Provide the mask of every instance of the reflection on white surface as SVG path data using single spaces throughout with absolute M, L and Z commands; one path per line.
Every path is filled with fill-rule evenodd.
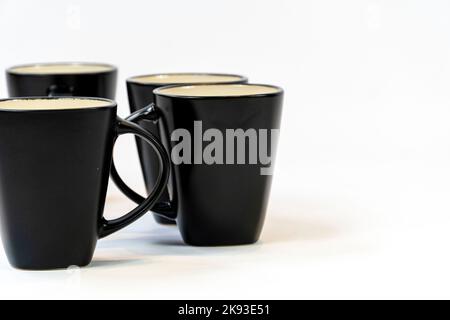
M 440 285 L 450 284 L 449 279 L 441 276 L 450 266 L 450 260 L 446 252 L 450 237 L 447 231 L 450 218 L 441 216 L 443 202 L 435 203 L 443 195 L 412 188 L 407 192 L 399 190 L 395 184 L 390 187 L 384 184 L 362 184 L 363 180 L 376 182 L 376 174 L 363 177 L 353 176 L 348 179 L 347 190 L 336 193 L 334 183 L 339 186 L 342 182 L 327 174 L 321 175 L 304 175 L 304 184 L 321 181 L 330 183 L 321 193 L 310 187 L 301 191 L 302 196 L 295 196 L 287 190 L 275 189 L 261 241 L 253 245 L 229 247 L 192 247 L 184 245 L 176 227 L 158 226 L 149 214 L 133 225 L 109 237 L 99 241 L 93 262 L 84 269 L 33 272 L 12 270 L 7 264 L 3 255 L 0 259 L 0 281 L 9 291 L 0 291 L 0 297 L 34 297 L 38 288 L 40 298 L 216 298 L 269 298 L 310 297 L 342 298 L 363 297 L 367 298 L 442 295 L 446 292 L 435 293 L 414 291 L 409 283 L 413 278 L 426 288 L 433 289 L 433 281 L 439 281 Z M 435 273 L 427 274 L 427 282 L 416 275 L 432 265 Z M 415 207 L 407 202 L 411 194 L 422 197 Z M 429 219 L 423 221 L 424 212 Z M 386 286 L 390 286 L 390 292 L 385 291 Z

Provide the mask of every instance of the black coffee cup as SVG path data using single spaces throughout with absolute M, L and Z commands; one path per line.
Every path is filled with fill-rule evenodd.
M 41 63 L 37 64 L 32 64 L 16 66 L 10 68 L 6 70 L 8 92 L 10 97 L 51 96 L 67 96 L 98 97 L 111 99 L 115 98 L 117 75 L 117 68 L 113 65 L 98 63 Z
M 200 85 L 163 87 L 155 90 L 155 104 L 137 111 L 126 119 L 135 122 L 144 119 L 160 123 L 162 141 L 171 155 L 172 165 L 172 173 L 169 182 L 170 201 L 157 203 L 151 210 L 169 219 L 175 219 L 186 244 L 205 246 L 250 244 L 258 240 L 262 229 L 271 186 L 273 165 L 280 125 L 283 94 L 282 88 L 266 85 L 238 84 L 236 85 Z M 131 199 L 139 203 L 145 200 L 128 187 L 120 178 L 113 163 L 111 169 L 112 178 L 121 190 Z
M 62 98 L 23 98 L 0 100 L 0 220 L 2 241 L 10 263 L 15 267 L 25 269 L 45 269 L 64 268 L 72 265 L 83 266 L 90 264 L 97 240 L 123 228 L 143 215 L 157 200 L 165 188 L 169 174 L 170 163 L 164 148 L 157 139 L 136 124 L 121 119 L 116 116 L 117 108 L 115 101 L 97 98 Z M 114 143 L 118 136 L 129 132 L 140 137 L 153 147 L 156 152 L 160 170 L 155 188 L 139 206 L 123 216 L 113 220 L 106 220 L 103 216 L 103 212 Z
M 240 75 L 212 73 L 162 73 L 160 74 L 152 74 L 132 77 L 126 80 L 130 109 L 131 113 L 135 112 L 140 109 L 154 102 L 153 90 L 163 86 L 171 85 L 208 84 L 232 84 L 247 83 L 247 78 Z M 137 146 L 146 189 L 149 191 L 153 189 L 157 176 L 159 170 L 155 161 L 155 154 L 149 146 L 138 139 L 136 139 Z M 139 121 L 139 125 L 158 137 L 160 136 L 159 122 L 145 120 Z M 170 220 L 158 215 L 154 215 L 156 221 L 162 224 L 174 224 L 175 220 Z M 169 196 L 167 192 L 164 192 L 159 201 L 169 201 Z

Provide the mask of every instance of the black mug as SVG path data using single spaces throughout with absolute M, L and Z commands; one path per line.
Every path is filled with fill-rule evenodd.
M 85 266 L 91 262 L 97 239 L 106 236 L 126 226 L 137 219 L 150 209 L 165 188 L 169 176 L 170 162 L 162 144 L 149 133 L 137 125 L 116 117 L 117 106 L 114 101 L 97 98 L 62 98 L 21 98 L 0 100 L 0 212 L 1 234 L 4 247 L 11 265 L 23 269 L 45 269 L 64 268 L 72 265 Z M 103 216 L 103 212 L 114 143 L 118 136 L 127 133 L 136 134 L 153 147 L 156 152 L 160 170 L 155 188 L 140 205 L 122 217 L 112 220 L 106 220 Z
M 212 73 L 161 73 L 159 74 L 152 74 L 132 77 L 126 80 L 130 111 L 133 113 L 142 108 L 149 105 L 155 101 L 153 90 L 163 86 L 172 85 L 207 84 L 232 84 L 247 83 L 247 78 L 240 75 Z M 159 170 L 155 161 L 155 152 L 139 139 L 136 140 L 145 185 L 148 192 L 153 189 L 157 176 Z M 160 136 L 159 122 L 155 122 L 144 119 L 138 124 L 156 136 Z M 174 224 L 175 220 L 170 220 L 158 215 L 154 215 L 156 222 L 163 224 Z M 169 196 L 167 192 L 164 192 L 159 201 L 169 201 Z
M 155 90 L 155 104 L 137 111 L 127 119 L 134 122 L 144 119 L 160 123 L 162 141 L 171 155 L 172 163 L 172 173 L 168 183 L 170 200 L 157 203 L 151 210 L 169 219 L 176 219 L 183 239 L 187 244 L 201 246 L 236 245 L 253 243 L 258 240 L 263 226 L 272 178 L 273 161 L 276 151 L 276 143 L 279 133 L 283 94 L 282 88 L 266 85 L 237 84 L 239 85 L 208 85 L 174 86 L 163 87 Z M 144 199 L 128 187 L 120 178 L 113 163 L 111 169 L 112 178 L 119 188 L 131 199 L 139 203 Z
M 51 96 L 69 96 L 98 97 L 110 99 L 115 99 L 117 76 L 117 67 L 108 64 L 96 63 L 41 63 L 39 64 L 34 64 L 15 66 L 6 70 L 8 92 L 10 97 Z

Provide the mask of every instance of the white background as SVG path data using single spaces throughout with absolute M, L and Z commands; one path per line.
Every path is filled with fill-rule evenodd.
M 96 61 L 117 64 L 120 70 L 118 89 L 119 114 L 125 116 L 128 112 L 124 78 L 138 74 L 178 71 L 229 72 L 247 75 L 252 82 L 281 85 L 286 90 L 281 139 L 268 217 L 260 242 L 252 246 L 213 248 L 188 247 L 182 243 L 176 229 L 156 225 L 149 215 L 125 230 L 99 242 L 93 263 L 85 269 L 42 272 L 17 271 L 8 266 L 4 253 L 0 253 L 0 298 L 379 298 L 450 298 L 450 1 L 378 0 L 316 0 L 138 1 L 46 0 L 36 1 L 0 0 L 0 69 L 20 63 L 60 61 Z M 115 151 L 119 169 L 136 189 L 143 189 L 133 139 L 123 138 Z M 106 212 L 108 216 L 116 216 L 133 205 L 111 186 Z M 4 76 L 0 77 L 0 96 L 7 96 Z

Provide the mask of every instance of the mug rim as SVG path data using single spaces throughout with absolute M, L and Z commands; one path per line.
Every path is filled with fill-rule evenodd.
M 73 108 L 69 109 L 50 109 L 52 108 L 44 109 L 2 109 L 0 106 L 0 112 L 12 112 L 16 113 L 27 112 L 25 113 L 32 112 L 32 113 L 39 112 L 70 112 L 92 110 L 109 109 L 117 107 L 117 102 L 113 100 L 104 98 L 94 97 L 80 97 L 76 96 L 72 97 L 58 96 L 53 97 L 43 96 L 29 96 L 25 97 L 16 97 L 4 98 L 0 99 L 0 103 L 5 101 L 24 100 L 96 100 L 100 101 L 107 102 L 107 104 L 101 106 L 91 107 Z
M 186 84 L 176 85 L 170 85 L 157 88 L 153 90 L 153 94 L 158 96 L 162 96 L 172 98 L 178 98 L 198 100 L 209 99 L 222 99 L 245 98 L 251 98 L 266 97 L 282 95 L 284 94 L 284 90 L 278 86 L 266 84 L 252 83 L 226 84 L 218 84 L 212 83 L 208 84 L 204 84 L 198 83 L 200 84 L 192 84 L 184 85 Z M 231 85 L 254 86 L 260 86 L 272 88 L 277 90 L 276 92 L 266 93 L 253 94 L 245 95 L 246 94 L 240 95 L 225 95 L 203 96 L 193 96 L 185 95 L 169 94 L 165 94 L 158 91 L 166 89 L 177 87 L 190 86 L 213 86 L 215 85 Z
M 194 84 L 236 84 L 248 81 L 248 77 L 242 75 L 236 74 L 227 73 L 201 72 L 163 72 L 161 73 L 157 73 L 138 75 L 127 78 L 125 82 L 132 84 L 146 86 L 160 86 L 183 85 L 190 85 L 194 83 L 190 82 L 181 82 L 175 84 L 171 82 L 164 83 L 158 82 L 139 82 L 135 80 L 136 78 L 166 75 L 170 76 L 183 75 L 209 76 L 225 76 L 234 77 L 239 78 L 233 81 L 227 82 L 220 82 L 222 81 L 214 82 L 199 82 Z
M 76 75 L 87 75 L 108 73 L 117 72 L 118 68 L 114 65 L 107 63 L 88 62 L 74 61 L 64 61 L 60 62 L 41 62 L 24 64 L 16 65 L 10 67 L 5 70 L 9 74 L 19 75 L 36 76 L 53 76 Z M 45 73 L 23 72 L 17 72 L 13 69 L 32 67 L 41 66 L 53 66 L 55 65 L 70 65 L 68 66 L 76 65 L 95 66 L 99 66 L 108 67 L 109 70 L 100 71 L 82 72 L 55 73 Z

